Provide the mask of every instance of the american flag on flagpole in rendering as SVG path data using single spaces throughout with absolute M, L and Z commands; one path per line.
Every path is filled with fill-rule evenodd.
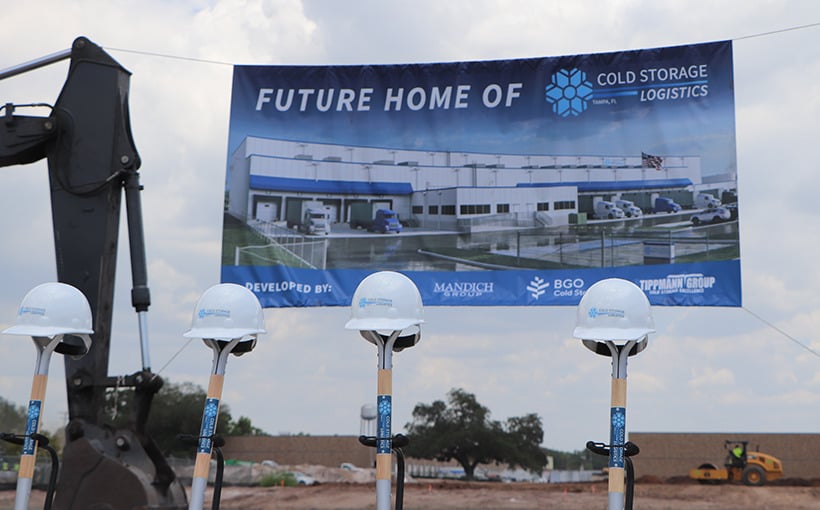
M 651 155 L 643 152 L 641 154 L 642 167 L 647 168 L 653 168 L 657 170 L 663 170 L 663 157 Z

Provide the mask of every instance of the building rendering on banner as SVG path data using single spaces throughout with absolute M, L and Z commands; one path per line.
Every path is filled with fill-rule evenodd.
M 306 200 L 320 202 L 329 213 L 332 223 L 349 223 L 354 203 L 368 203 L 397 212 L 402 221 L 425 229 L 469 232 L 488 228 L 554 226 L 575 223 L 579 215 L 593 218 L 598 201 L 628 200 L 644 210 L 650 210 L 659 196 L 669 197 L 682 205 L 692 205 L 698 191 L 718 191 L 734 188 L 733 176 L 728 176 L 722 183 L 703 182 L 699 156 L 652 156 L 647 165 L 647 156 L 522 155 L 409 150 L 288 141 L 247 136 L 230 158 L 228 213 L 244 222 L 274 222 L 287 220 L 290 209 L 298 208 Z

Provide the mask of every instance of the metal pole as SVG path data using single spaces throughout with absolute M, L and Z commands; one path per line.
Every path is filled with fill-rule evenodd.
M 71 49 L 67 49 L 43 57 L 1 70 L 0 71 L 0 80 L 17 75 L 63 60 L 70 58 L 71 54 Z
M 147 311 L 150 305 L 150 293 L 147 280 L 147 268 L 140 193 L 142 188 L 139 181 L 139 174 L 135 171 L 129 171 L 124 181 L 127 219 L 133 287 L 131 292 L 132 304 L 138 315 L 139 332 L 142 364 L 143 370 L 150 372 L 150 364 L 147 318 Z M 129 164 L 140 166 L 137 158 L 136 163 L 132 162 Z
M 32 337 L 37 348 L 37 360 L 28 407 L 26 427 L 17 480 L 14 510 L 27 510 L 32 486 L 37 450 L 37 442 L 31 435 L 39 433 L 40 425 L 40 418 L 47 384 L 50 358 L 54 350 L 62 339 L 63 335 L 57 335 L 52 339 L 45 337 Z
M 224 457 L 220 447 L 224 445 L 224 439 L 218 436 L 214 440 L 215 443 L 214 448 L 217 458 L 217 470 L 215 476 L 214 487 L 212 499 L 212 505 L 211 510 L 219 510 L 221 502 L 221 498 L 222 484 L 224 472 Z
M 615 266 L 615 258 L 614 254 L 615 250 L 614 243 L 614 237 L 612 234 L 610 237 L 610 266 L 613 267 Z
M 242 338 L 235 338 L 222 347 L 216 339 L 203 339 L 214 350 L 212 373 L 210 377 L 207 395 L 204 407 L 191 488 L 191 499 L 189 505 L 189 510 L 202 510 L 204 505 L 204 499 L 207 486 L 211 456 L 213 449 L 213 437 L 215 433 L 218 418 L 220 401 L 223 391 L 225 368 L 229 354 Z
M 625 502 L 625 463 L 624 446 L 626 442 L 626 399 L 627 377 L 626 369 L 629 353 L 637 342 L 631 341 L 620 347 L 611 341 L 605 342 L 610 349 L 612 360 L 611 399 L 610 420 L 610 440 L 608 486 L 608 510 L 623 510 Z
M 520 265 L 521 249 L 521 235 L 520 231 L 516 233 L 516 261 L 517 265 Z
M 559 262 L 562 266 L 564 262 L 563 259 L 563 234 L 559 232 L 559 240 L 558 238 L 559 244 Z

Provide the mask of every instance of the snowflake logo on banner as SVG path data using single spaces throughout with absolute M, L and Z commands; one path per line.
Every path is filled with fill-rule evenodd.
M 552 109 L 554 113 L 562 117 L 577 116 L 586 110 L 588 101 L 593 93 L 592 84 L 586 80 L 586 73 L 576 68 L 564 69 L 558 71 L 551 76 L 551 84 L 545 88 L 546 101 L 552 104 Z
M 545 294 L 547 288 L 549 287 L 549 283 L 536 275 L 526 288 L 531 294 L 534 299 L 538 299 L 541 295 Z
M 39 401 L 31 401 L 28 410 L 28 419 L 35 419 L 39 417 L 40 413 L 40 405 Z

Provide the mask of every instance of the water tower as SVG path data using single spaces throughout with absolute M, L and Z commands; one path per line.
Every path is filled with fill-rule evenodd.
M 376 429 L 377 407 L 373 404 L 369 403 L 362 405 L 361 410 L 360 435 L 364 435 L 370 437 L 376 435 Z

